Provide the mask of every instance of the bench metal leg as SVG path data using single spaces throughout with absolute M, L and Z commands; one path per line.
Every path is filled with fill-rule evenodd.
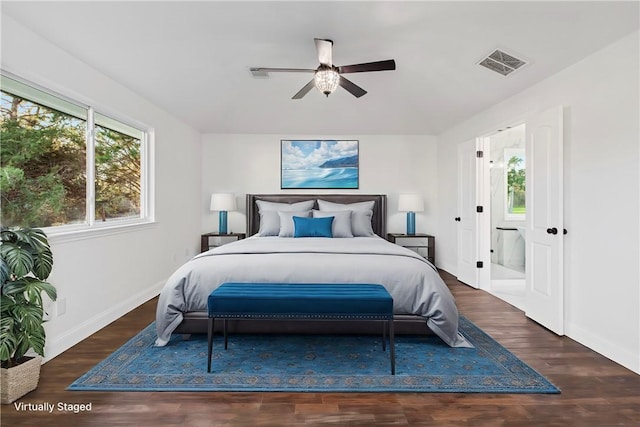
M 395 352 L 394 331 L 394 322 L 392 318 L 388 323 L 389 323 L 389 328 L 390 350 L 391 372 L 392 375 L 395 375 Z
M 213 340 L 213 334 L 214 318 L 209 318 L 208 323 L 208 357 L 207 372 L 211 372 L 211 360 L 212 356 Z
M 387 322 L 385 321 L 382 322 L 383 328 L 383 332 L 382 349 L 384 353 L 386 350 L 386 336 Z
M 227 350 L 228 346 L 228 342 L 227 325 L 227 318 L 223 319 L 223 326 L 224 344 L 224 349 Z

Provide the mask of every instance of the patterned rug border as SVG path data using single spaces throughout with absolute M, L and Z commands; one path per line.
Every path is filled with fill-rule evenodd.
M 67 389 L 73 391 L 165 391 L 183 392 L 215 391 L 272 392 L 395 392 L 454 393 L 466 393 L 557 394 L 561 391 L 542 375 L 518 358 L 465 317 L 460 315 L 460 330 L 474 345 L 479 354 L 504 370 L 504 375 L 493 375 L 474 382 L 461 375 L 409 375 L 398 372 L 395 376 L 389 374 L 379 375 L 324 375 L 320 378 L 316 375 L 286 375 L 287 381 L 282 382 L 282 375 L 229 375 L 203 372 L 193 375 L 144 374 L 138 375 L 120 375 L 122 368 L 132 363 L 153 345 L 155 338 L 155 323 L 151 324 L 110 355 L 72 383 Z M 201 353 L 202 367 L 206 372 L 206 338 L 205 347 Z

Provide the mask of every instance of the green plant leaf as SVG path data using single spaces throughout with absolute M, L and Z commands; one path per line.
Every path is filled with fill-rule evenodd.
M 29 244 L 33 252 L 38 253 L 47 252 L 51 252 L 49 243 L 46 234 L 42 230 L 38 229 L 22 229 L 20 234 L 18 236 L 19 240 L 23 241 Z
M 25 277 L 23 279 L 25 283 L 24 291 L 26 300 L 42 309 L 42 292 L 46 293 L 52 301 L 55 301 L 57 297 L 57 293 L 55 288 L 50 284 L 31 277 Z
M 19 277 L 25 276 L 32 270 L 34 263 L 33 257 L 30 250 L 22 246 L 25 243 L 12 243 L 4 242 L 0 247 L 0 254 L 9 268 L 9 271 Z
M 16 305 L 14 309 L 14 318 L 19 325 L 20 329 L 37 329 L 41 325 L 43 317 L 43 312 L 42 308 L 32 304 L 28 304 Z
M 5 361 L 10 360 L 15 352 L 17 345 L 17 339 L 14 333 L 14 327 L 15 323 L 13 317 L 8 317 L 2 316 L 0 319 L 0 360 Z
M 26 243 L 29 247 L 33 247 L 34 245 L 29 234 L 28 229 L 16 229 L 11 231 L 13 232 L 13 233 L 18 242 L 22 242 Z
M 45 333 L 43 325 L 42 312 L 41 308 L 31 305 L 15 306 L 14 317 L 16 324 L 13 330 L 13 334 L 16 340 L 16 345 L 13 359 L 20 359 L 31 347 L 39 354 L 43 356 L 45 340 Z
M 26 288 L 27 284 L 26 278 L 22 278 L 17 280 L 8 282 L 3 286 L 2 291 L 2 295 L 5 296 L 10 297 L 13 302 L 18 299 L 22 296 L 24 300 L 24 292 Z
M 13 359 L 16 360 L 22 358 L 30 348 L 30 336 L 28 332 L 24 330 L 20 330 L 16 335 L 18 341 L 17 344 L 16 349 L 14 353 Z
M 18 240 L 16 235 L 15 232 L 3 226 L 0 232 L 0 241 L 4 243 L 5 242 L 10 242 L 14 243 Z
M 1 296 L 0 297 L 0 319 L 8 317 L 10 317 L 11 311 L 12 309 L 15 305 L 16 304 L 13 298 L 3 295 Z
M 27 340 L 28 344 L 27 350 L 31 347 L 39 356 L 44 356 L 44 349 L 46 341 L 44 328 L 41 323 L 38 328 L 33 329 L 29 335 Z
M 41 280 L 46 280 L 50 274 L 53 266 L 53 256 L 51 251 L 49 248 L 45 248 L 33 255 L 34 263 L 32 271 L 37 278 Z
M 4 259 L 4 257 L 3 257 L 1 258 L 0 259 L 0 285 L 4 285 L 10 278 L 10 273 L 9 268 Z

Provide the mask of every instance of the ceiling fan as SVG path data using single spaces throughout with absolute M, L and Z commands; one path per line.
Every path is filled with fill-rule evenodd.
M 327 97 L 336 90 L 338 86 L 341 86 L 353 95 L 358 98 L 366 94 L 366 91 L 343 76 L 341 74 L 376 71 L 395 70 L 395 63 L 394 59 L 366 63 L 343 66 L 334 66 L 332 62 L 332 51 L 333 41 L 328 39 L 320 39 L 316 38 L 314 39 L 320 65 L 317 69 L 281 68 L 255 67 L 249 68 L 253 75 L 257 77 L 267 77 L 269 72 L 309 72 L 314 73 L 314 78 L 292 97 L 292 99 L 301 99 L 315 86 Z

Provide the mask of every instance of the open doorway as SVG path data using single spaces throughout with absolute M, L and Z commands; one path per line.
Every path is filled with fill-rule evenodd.
M 458 278 L 462 282 L 491 293 L 524 311 L 527 316 L 559 335 L 564 334 L 564 249 L 563 238 L 565 234 L 563 215 L 563 166 L 564 106 L 557 106 L 529 115 L 521 125 L 504 128 L 499 132 L 478 137 L 474 140 L 463 142 L 458 145 L 458 217 L 454 218 L 458 223 Z M 518 190 L 526 194 L 525 205 L 520 205 L 515 196 L 517 180 L 512 181 L 513 197 L 509 198 L 509 169 L 513 176 L 523 175 L 527 186 Z M 523 144 L 525 149 L 523 161 L 519 160 L 518 151 L 507 153 L 507 149 L 520 150 Z M 496 177 L 502 177 L 502 184 L 491 183 L 492 168 Z M 471 268 L 473 264 L 464 260 L 476 261 L 475 271 Z M 461 280 L 463 273 L 470 280 Z M 498 227 L 511 229 L 498 231 Z M 511 237 L 503 236 L 508 231 Z
M 507 128 L 487 137 L 488 143 L 490 190 L 490 244 L 491 252 L 490 275 L 490 292 L 520 309 L 524 310 L 525 292 L 525 244 L 526 216 L 525 179 L 526 175 L 525 146 L 526 135 L 525 124 Z

